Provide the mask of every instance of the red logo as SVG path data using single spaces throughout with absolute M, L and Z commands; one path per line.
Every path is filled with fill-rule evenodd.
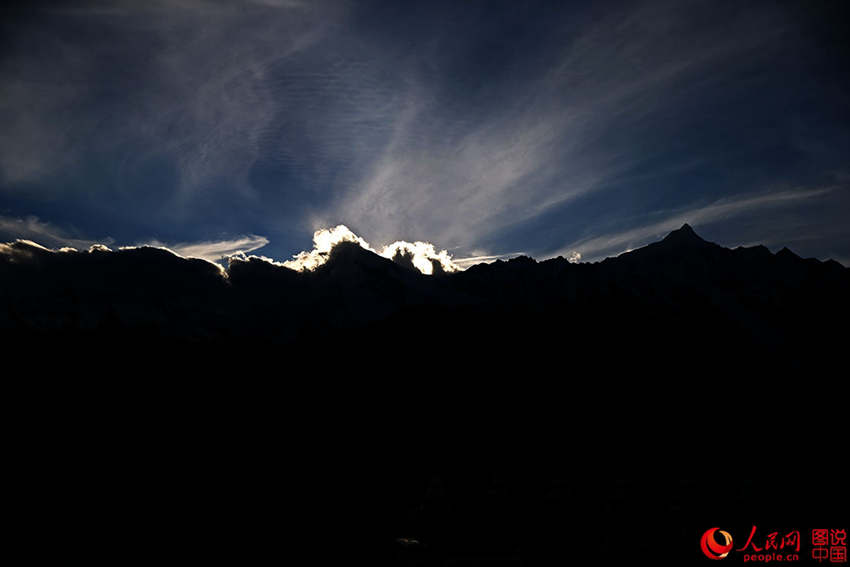
M 708 530 L 704 533 L 700 541 L 700 545 L 703 552 L 709 559 L 717 560 L 725 558 L 732 549 L 733 545 L 732 541 L 732 536 L 727 532 L 716 527 Z M 715 535 L 718 531 L 724 540 L 723 544 L 718 543 Z

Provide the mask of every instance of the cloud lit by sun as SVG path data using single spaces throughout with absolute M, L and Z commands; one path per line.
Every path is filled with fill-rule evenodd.
M 365 240 L 355 234 L 342 224 L 330 229 L 321 229 L 314 232 L 313 237 L 314 248 L 309 251 L 303 251 L 293 256 L 292 260 L 283 262 L 284 266 L 297 271 L 313 270 L 325 263 L 333 247 L 342 242 L 348 241 L 357 243 L 367 250 L 374 251 Z
M 329 229 L 321 229 L 314 232 L 313 238 L 314 248 L 309 251 L 303 251 L 293 256 L 291 260 L 283 262 L 284 266 L 297 271 L 314 270 L 326 262 L 333 247 L 342 242 L 355 242 L 363 248 L 391 260 L 398 254 L 410 256 L 413 265 L 424 274 L 432 276 L 435 262 L 439 264 L 445 272 L 454 272 L 462 269 L 452 260 L 452 256 L 445 250 L 438 251 L 431 243 L 419 241 L 414 242 L 396 241 L 378 250 L 374 248 L 366 241 L 354 233 L 344 225 L 339 225 Z

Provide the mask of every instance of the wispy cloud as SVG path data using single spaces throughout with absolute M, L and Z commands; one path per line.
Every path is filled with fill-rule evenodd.
M 804 125 L 835 123 L 828 112 L 812 121 L 797 111 L 823 97 L 785 80 L 786 39 L 801 31 L 793 13 L 775 6 L 716 8 L 714 2 L 658 0 L 621 7 L 600 3 L 580 9 L 532 4 L 516 14 L 476 3 L 422 3 L 419 10 L 399 9 L 398 4 L 287 0 L 103 2 L 86 0 L 62 7 L 36 8 L 34 17 L 9 24 L 7 47 L 0 56 L 0 185 L 5 211 L 38 211 L 39 198 L 48 196 L 53 208 L 72 201 L 82 230 L 99 235 L 99 226 L 128 227 L 116 238 L 129 243 L 164 234 L 163 225 L 188 227 L 185 234 L 172 230 L 168 237 L 207 255 L 219 253 L 212 241 L 189 243 L 198 234 L 270 234 L 269 255 L 284 257 L 302 248 L 312 231 L 344 223 L 378 248 L 396 241 L 436 243 L 465 258 L 488 257 L 510 250 L 550 250 L 599 224 L 641 230 L 625 221 L 652 217 L 651 210 L 685 210 L 690 202 L 713 202 L 775 179 L 813 186 L 830 164 L 830 139 L 819 125 L 813 137 Z M 766 104 L 776 106 L 751 121 Z M 589 215 L 581 207 L 599 200 Z
M 44 221 L 35 216 L 20 218 L 0 216 L 0 240 L 14 240 L 21 239 L 31 241 L 39 245 L 51 249 L 72 248 L 85 251 L 93 246 L 110 245 L 115 244 L 115 239 L 108 237 L 96 240 L 76 236 L 67 230 Z M 206 259 L 214 262 L 233 255 L 255 251 L 267 245 L 269 241 L 265 236 L 247 235 L 229 239 L 174 243 L 170 244 L 157 240 L 149 240 L 136 246 L 153 246 L 166 248 L 182 256 Z
M 235 255 L 248 253 L 260 249 L 268 244 L 269 240 L 263 236 L 249 235 L 224 240 L 169 244 L 154 240 L 143 243 L 142 246 L 146 245 L 166 248 L 183 257 L 199 258 L 215 262 Z
M 764 34 L 731 34 L 707 48 L 691 38 L 663 33 L 679 23 L 673 15 L 656 6 L 606 16 L 562 47 L 557 65 L 543 70 L 519 91 L 493 85 L 494 98 L 477 101 L 481 107 L 463 107 L 442 99 L 429 90 L 427 77 L 414 81 L 406 94 L 407 102 L 394 118 L 392 135 L 379 157 L 322 222 L 342 218 L 370 238 L 381 242 L 395 237 L 427 238 L 452 248 L 474 245 L 510 226 L 518 225 L 585 194 L 607 188 L 612 182 L 628 182 L 627 172 L 656 156 L 639 138 L 647 133 L 646 119 L 665 114 L 674 88 L 704 73 L 699 82 L 711 83 L 710 67 L 746 52 L 765 40 Z
M 0 216 L 0 238 L 9 240 L 22 239 L 33 241 L 40 245 L 55 248 L 70 247 L 78 249 L 87 249 L 93 245 L 101 244 L 110 245 L 115 241 L 109 237 L 98 240 L 93 240 L 79 237 L 62 228 L 41 220 L 35 216 L 28 216 L 23 218 Z
M 779 207 L 803 200 L 819 197 L 833 191 L 835 187 L 793 190 L 754 195 L 745 195 L 733 198 L 722 199 L 710 204 L 694 206 L 673 211 L 658 211 L 654 216 L 662 219 L 620 231 L 581 239 L 567 245 L 548 256 L 568 256 L 577 253 L 587 261 L 593 261 L 608 256 L 615 256 L 619 254 L 644 245 L 687 223 L 694 226 L 705 225 L 748 212 L 768 207 Z
M 468 267 L 468 266 L 480 263 L 489 263 L 498 260 L 511 258 L 524 255 L 524 252 L 514 252 L 516 253 L 511 253 L 492 255 L 483 255 L 452 259 L 455 263 L 463 267 Z
M 70 166 L 83 152 L 121 147 L 143 149 L 123 156 L 119 181 L 153 157 L 161 156 L 175 162 L 181 192 L 174 196 L 184 201 L 214 179 L 226 178 L 236 190 L 248 191 L 245 176 L 260 152 L 261 140 L 281 103 L 280 93 L 268 89 L 268 67 L 300 52 L 319 40 L 342 11 L 342 4 L 269 0 L 229 3 L 155 0 L 143 3 L 124 1 L 105 6 L 98 2 L 82 2 L 73 6 L 43 9 L 44 22 L 56 17 L 69 27 L 79 23 L 101 32 L 102 42 L 89 37 L 84 44 L 42 28 L 30 32 L 40 49 L 30 50 L 1 65 L 0 116 L 6 126 L 0 140 L 0 178 L 8 182 L 36 181 Z M 110 98 L 101 81 L 105 67 L 115 88 L 122 91 L 122 97 Z M 111 67 L 120 58 L 133 67 L 133 75 Z M 89 104 L 98 99 L 99 115 L 93 116 Z M 137 42 L 146 46 L 143 51 L 134 47 Z M 112 121 L 101 118 L 112 115 L 120 118 Z

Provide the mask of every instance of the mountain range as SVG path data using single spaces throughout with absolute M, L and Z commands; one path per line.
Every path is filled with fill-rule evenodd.
M 801 258 L 785 248 L 773 255 L 765 246 L 728 249 L 701 239 L 687 223 L 660 241 L 594 264 L 573 264 L 560 257 L 540 262 L 524 257 L 473 266 L 462 272 L 422 275 L 405 256 L 385 259 L 348 241 L 333 248 L 326 263 L 312 272 L 297 272 L 258 258 L 232 258 L 226 272 L 210 262 L 180 257 L 164 249 L 146 247 L 111 251 L 99 247 L 85 252 L 48 250 L 22 240 L 0 247 L 0 332 L 6 342 L 34 341 L 71 348 L 91 343 L 121 348 L 129 344 L 154 348 L 232 348 L 246 345 L 310 351 L 346 347 L 402 352 L 415 347 L 420 356 L 439 356 L 458 364 L 471 358 L 488 359 L 510 351 L 532 357 L 550 347 L 567 354 L 575 364 L 617 352 L 638 356 L 646 349 L 666 348 L 678 364 L 685 356 L 758 358 L 759 353 L 782 353 L 785 364 L 839 355 L 844 338 L 837 330 L 847 319 L 850 270 L 835 262 Z
M 347 241 L 337 245 L 314 272 L 297 272 L 259 258 L 232 258 L 227 269 L 156 248 L 56 252 L 22 240 L 0 246 L 0 333 L 11 436 L 6 456 L 11 516 L 28 536 L 49 525 L 53 545 L 66 558 L 164 557 L 254 559 L 287 558 L 299 564 L 442 565 L 528 565 L 629 560 L 638 554 L 676 565 L 699 562 L 698 537 L 715 524 L 744 535 L 750 526 L 817 527 L 847 511 L 836 497 L 809 497 L 814 485 L 844 491 L 832 458 L 846 442 L 835 422 L 843 412 L 850 270 L 835 262 L 800 258 L 786 248 L 774 254 L 763 246 L 729 249 L 703 240 L 687 224 L 656 243 L 591 265 L 524 257 L 473 266 L 461 272 L 422 274 L 402 255 L 389 260 Z

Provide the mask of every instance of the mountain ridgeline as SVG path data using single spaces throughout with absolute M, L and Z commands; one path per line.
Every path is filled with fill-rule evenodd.
M 7 369 L 4 391 L 14 406 L 10 490 L 26 497 L 15 522 L 22 526 L 56 525 L 65 540 L 50 539 L 67 556 L 123 556 L 137 549 L 161 559 L 181 545 L 188 557 L 289 558 L 298 564 L 439 565 L 558 565 L 633 561 L 636 553 L 675 566 L 704 560 L 697 541 L 715 523 L 743 534 L 761 517 L 768 526 L 826 526 L 842 507 L 837 498 L 810 498 L 812 486 L 841 487 L 827 479 L 844 471 L 809 450 L 808 440 L 824 447 L 843 447 L 842 426 L 816 423 L 820 416 L 843 416 L 836 374 L 846 340 L 850 271 L 836 263 L 802 259 L 785 249 L 775 255 L 762 246 L 732 250 L 704 241 L 686 225 L 659 242 L 596 264 L 572 264 L 561 258 L 538 262 L 524 257 L 426 277 L 410 266 L 409 258 L 385 259 L 352 243 L 338 244 L 318 270 L 301 273 L 258 259 L 233 260 L 228 269 L 154 248 L 57 253 L 22 241 L 0 247 L 0 326 Z M 813 483 L 801 481 L 795 465 L 805 466 Z M 768 469 L 752 475 L 753 462 Z M 697 475 L 704 481 L 670 480 Z
M 573 265 L 561 257 L 539 262 L 527 257 L 476 265 L 462 272 L 422 275 L 404 256 L 388 260 L 347 241 L 334 246 L 326 263 L 312 272 L 297 272 L 256 258 L 232 260 L 226 273 L 206 261 L 183 258 L 158 248 L 53 252 L 20 240 L 0 248 L 0 331 L 6 344 L 39 344 L 74 349 L 97 345 L 101 348 L 254 349 L 273 347 L 281 355 L 349 351 L 412 357 L 445 365 L 534 357 L 553 352 L 572 363 L 643 364 L 650 360 L 659 369 L 722 364 L 733 360 L 759 365 L 782 360 L 782 367 L 839 357 L 844 338 L 838 331 L 849 316 L 850 270 L 835 262 L 800 258 L 786 248 L 775 254 L 763 246 L 728 249 L 701 239 L 688 224 L 658 242 L 598 263 Z

